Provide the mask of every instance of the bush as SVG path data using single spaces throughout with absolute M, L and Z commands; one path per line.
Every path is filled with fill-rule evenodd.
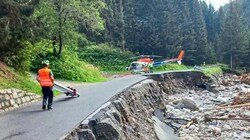
M 224 64 L 217 64 L 222 70 L 224 72 L 229 73 L 233 71 L 231 69 L 228 65 Z
M 48 44 L 47 41 L 41 41 L 35 45 L 36 48 L 42 50 L 42 51 L 34 53 L 36 54 L 36 58 L 32 60 L 32 71 L 36 72 L 42 67 L 41 62 L 42 60 L 46 59 L 50 61 L 50 67 L 52 70 L 55 78 L 58 79 L 62 79 L 78 81 L 85 82 L 96 82 L 105 80 L 102 76 L 98 68 L 97 68 L 92 65 L 88 64 L 84 61 L 80 61 L 77 54 L 74 50 L 70 50 L 67 48 L 71 48 L 69 46 L 65 46 L 63 52 L 63 53 L 60 58 L 53 56 L 52 48 L 47 47 L 45 49 L 44 45 Z
M 79 53 L 79 57 L 83 60 L 88 62 L 96 66 L 97 66 L 103 71 L 113 72 L 118 71 L 125 71 L 125 67 L 127 66 L 132 62 L 128 58 L 132 57 L 133 55 L 131 52 L 127 51 L 123 51 L 119 49 L 111 47 L 106 44 L 102 44 L 98 45 L 95 45 L 89 46 L 80 50 Z
M 27 41 L 23 42 L 21 42 L 20 45 L 21 46 L 23 47 L 21 48 L 15 53 L 14 53 L 11 55 L 5 58 L 5 60 L 4 60 L 6 64 L 10 66 L 19 71 L 29 71 L 31 66 L 31 62 L 33 58 L 32 49 L 33 47 L 31 43 Z
M 201 70 L 206 76 L 211 77 L 213 75 L 222 75 L 223 73 L 222 69 L 219 67 L 213 67 L 204 69 Z
M 50 58 L 51 64 L 51 69 L 53 70 L 55 77 L 63 78 L 64 79 L 77 81 L 90 82 L 95 82 L 104 80 L 101 75 L 99 70 L 92 65 L 86 63 L 82 61 L 79 61 L 76 54 L 67 52 L 68 54 L 64 53 L 64 55 L 59 59 L 58 59 L 54 57 L 51 60 Z

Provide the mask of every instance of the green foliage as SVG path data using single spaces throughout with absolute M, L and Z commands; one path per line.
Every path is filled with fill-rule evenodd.
M 234 3 L 230 2 L 228 12 L 226 16 L 224 28 L 223 28 L 221 36 L 221 45 L 222 51 L 223 53 L 219 52 L 222 54 L 224 61 L 224 63 L 229 64 L 231 68 L 235 68 L 240 66 L 242 58 L 242 56 L 244 53 L 244 49 L 247 47 L 248 43 L 246 26 L 243 23 L 243 15 L 239 5 L 237 3 L 233 4 Z
M 212 48 L 207 43 L 207 36 L 204 19 L 202 14 L 200 4 L 198 0 L 184 0 L 180 1 L 172 0 L 165 1 L 139 0 L 129 0 L 121 2 L 119 1 L 105 0 L 109 9 L 103 16 L 106 20 L 107 26 L 105 37 L 112 38 L 116 45 L 120 47 L 124 47 L 133 52 L 138 52 L 141 54 L 156 54 L 171 58 L 175 57 L 178 52 L 183 49 L 187 52 L 184 60 L 186 64 L 193 65 L 202 63 L 205 61 L 212 64 L 214 61 L 213 57 L 208 57 L 213 54 L 214 56 Z
M 89 1 L 83 0 L 85 1 L 79 0 L 43 0 L 38 7 L 35 12 L 33 16 L 34 20 L 38 22 L 40 27 L 37 29 L 39 32 L 42 38 L 50 39 L 54 38 L 56 42 L 55 41 L 56 46 L 54 47 L 58 48 L 58 54 L 61 55 L 62 49 L 64 45 L 72 46 L 85 45 L 90 42 L 87 38 L 86 33 L 97 34 L 103 30 L 104 30 L 104 25 L 103 20 L 100 16 L 99 11 L 105 8 L 105 3 L 102 2 L 102 0 Z
M 121 1 L 109 0 L 39 0 L 0 0 L 0 60 L 5 61 L 9 65 L 20 71 L 29 71 L 30 67 L 35 73 L 41 67 L 40 62 L 45 59 L 49 59 L 56 78 L 62 78 L 70 80 L 85 81 L 102 81 L 103 79 L 98 69 L 93 66 L 86 63 L 87 62 L 99 67 L 103 71 L 115 72 L 124 70 L 131 62 L 128 58 L 134 55 L 131 52 L 143 54 L 151 54 L 160 55 L 164 57 L 175 58 L 180 50 L 185 50 L 184 63 L 190 65 L 197 65 L 204 62 L 209 63 L 213 63 L 217 60 L 221 63 L 232 64 L 233 68 L 249 66 L 250 43 L 250 35 L 248 27 L 245 26 L 243 17 L 247 18 L 250 12 L 248 0 L 232 1 L 225 12 L 222 7 L 218 12 L 214 10 L 213 6 L 197 0 L 169 0 L 165 1 L 139 0 L 126 0 Z M 158 70 L 167 70 L 186 69 L 181 65 L 170 64 L 156 68 Z M 223 71 L 229 69 L 226 67 L 222 66 Z M 52 38 L 56 40 L 53 43 Z M 250 19 L 246 19 L 248 23 Z
M 130 64 L 131 60 L 128 59 L 134 55 L 131 52 L 125 51 L 111 47 L 110 47 L 106 44 L 101 44 L 99 45 L 95 45 L 89 46 L 80 50 L 79 51 L 79 57 L 83 60 L 88 62 L 96 66 L 101 67 L 99 68 L 103 71 L 124 71 L 126 66 L 127 66 Z
M 248 24 L 249 27 L 250 23 L 250 17 L 249 19 L 250 15 L 250 1 L 248 0 L 240 0 L 239 2 L 243 3 L 241 5 L 241 7 L 243 11 L 243 15 L 247 24 Z
M 211 68 L 206 68 L 201 70 L 206 76 L 210 77 L 214 75 L 222 75 L 223 73 L 222 69 L 219 67 L 209 67 Z
M 94 82 L 101 81 L 105 80 L 102 76 L 99 70 L 92 65 L 88 64 L 84 61 L 80 61 L 77 54 L 74 49 L 70 50 L 71 47 L 65 45 L 65 49 L 62 56 L 60 58 L 53 56 L 52 47 L 49 47 L 50 42 L 45 40 L 42 41 L 34 45 L 36 49 L 34 51 L 36 55 L 35 59 L 33 59 L 32 64 L 32 71 L 36 72 L 42 67 L 41 62 L 46 59 L 50 61 L 50 67 L 52 70 L 56 79 L 62 79 L 78 81 L 87 82 Z M 43 46 L 48 46 L 46 47 Z
M 240 69 L 236 69 L 232 70 L 232 74 L 233 73 L 237 75 L 240 75 L 247 72 L 247 70 L 243 68 L 238 68 Z
M 92 65 L 86 63 L 82 61 L 79 61 L 77 55 L 72 52 L 67 52 L 65 51 L 63 56 L 59 59 L 55 58 L 50 58 L 52 64 L 51 65 L 51 69 L 53 70 L 55 77 L 61 78 L 69 80 L 87 82 L 97 82 L 105 80 L 103 79 L 101 75 L 99 70 Z
M 229 65 L 223 64 L 217 64 L 222 70 L 224 72 L 231 72 L 231 67 L 230 69 Z
M 17 57 L 17 53 L 20 53 L 25 46 L 21 43 L 25 40 L 31 40 L 31 37 L 33 37 L 32 27 L 34 26 L 33 21 L 29 18 L 32 14 L 34 9 L 38 4 L 38 0 L 23 1 L 9 0 L 1 0 L 0 3 L 0 60 L 5 62 L 9 64 L 10 63 L 16 63 L 11 61 L 15 61 L 15 57 Z M 17 59 L 21 61 L 24 59 L 19 57 L 22 55 L 19 55 Z
M 28 76 L 22 74 L 18 74 L 18 79 L 19 79 L 16 83 L 17 88 L 20 89 L 24 90 L 25 91 L 29 91 L 35 93 L 41 94 L 41 88 L 37 81 L 33 80 L 30 80 L 32 79 Z
M 37 82 L 30 79 L 30 77 L 25 76 L 21 75 L 20 77 L 19 75 L 16 81 L 14 81 L 7 79 L 0 78 L 0 88 L 2 89 L 11 88 L 15 88 L 34 93 L 41 94 L 41 88 Z
M 3 89 L 14 88 L 26 91 L 37 94 L 42 95 L 41 88 L 39 84 L 36 80 L 32 79 L 30 75 L 15 71 L 14 70 L 9 68 L 10 67 L 3 66 L 5 70 L 4 71 L 6 72 L 6 75 L 2 75 L 1 73 L 0 76 L 0 89 Z M 54 94 L 55 96 L 60 94 L 62 93 L 54 89 Z M 10 77 L 6 77 L 7 74 Z
M 37 81 L 31 79 L 31 78 L 28 74 L 21 72 L 17 72 L 14 70 L 8 67 L 0 62 L 0 67 L 1 65 L 0 72 L 0 88 L 2 89 L 11 88 L 15 88 L 23 90 L 28 91 L 35 93 L 41 93 L 41 89 Z
M 52 38 L 58 31 L 58 21 L 57 14 L 54 8 L 52 1 L 46 0 L 42 0 L 39 5 L 36 9 L 32 17 L 33 19 L 34 20 L 38 22 L 36 23 L 39 23 L 37 28 L 36 29 L 39 34 L 37 38 L 48 38 L 52 39 Z
M 27 40 L 26 42 L 22 42 L 19 44 L 23 46 L 22 49 L 21 49 L 16 53 L 10 56 L 6 57 L 5 58 L 5 63 L 6 63 L 10 66 L 14 67 L 16 70 L 23 71 L 29 71 L 31 66 L 31 63 L 30 62 L 32 58 L 32 53 L 31 48 L 32 50 L 32 46 Z
M 167 64 L 158 66 L 154 68 L 156 72 L 157 71 L 164 71 L 179 70 L 185 70 L 193 68 L 192 67 L 184 65 L 181 65 L 173 63 L 169 63 Z

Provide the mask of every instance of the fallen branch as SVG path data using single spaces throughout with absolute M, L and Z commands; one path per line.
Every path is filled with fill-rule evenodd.
M 189 122 L 185 125 L 181 125 L 183 126 L 181 127 L 186 129 L 190 127 L 190 126 L 195 122 L 191 121 Z
M 241 120 L 250 121 L 250 118 L 229 118 L 231 117 L 223 118 L 209 117 L 205 116 L 204 121 L 206 122 L 214 120 Z
M 186 128 L 185 129 L 189 128 L 192 124 L 196 123 L 197 125 L 198 121 L 197 118 L 192 118 L 186 125 L 182 125 L 182 128 Z
M 233 105 L 229 106 L 217 107 L 210 110 L 216 110 L 230 108 L 237 108 L 250 106 L 250 103 L 247 103 L 245 104 Z

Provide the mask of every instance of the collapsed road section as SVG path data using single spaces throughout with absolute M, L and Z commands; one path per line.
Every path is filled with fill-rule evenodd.
M 148 76 L 151 78 L 143 81 L 138 84 L 131 87 L 115 96 L 104 105 L 79 124 L 80 125 L 61 139 L 102 140 L 123 140 L 127 139 L 132 140 L 166 140 L 185 139 L 190 140 L 209 139 L 244 139 L 249 138 L 250 124 L 250 113 L 247 109 L 249 106 L 249 98 L 250 86 L 246 84 L 242 84 L 237 76 L 218 76 L 215 80 L 207 78 L 203 73 L 197 72 L 174 72 Z

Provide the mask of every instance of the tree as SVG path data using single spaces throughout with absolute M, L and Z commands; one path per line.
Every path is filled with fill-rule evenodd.
M 102 16 L 105 20 L 105 30 L 104 37 L 105 35 L 104 40 L 109 42 L 112 44 L 125 50 L 125 29 L 124 10 L 124 5 L 125 1 L 122 0 L 118 1 L 109 0 L 105 0 L 106 4 L 107 4 L 107 8 L 102 11 Z
M 186 64 L 196 64 L 203 63 L 204 60 L 207 60 L 206 57 L 213 53 L 213 48 L 207 45 L 207 35 L 204 21 L 203 17 L 201 13 L 201 8 L 198 0 L 194 0 L 190 1 L 186 0 L 180 1 L 173 0 L 165 1 L 158 0 L 154 1 L 131 0 L 124 2 L 124 11 L 125 33 L 125 44 L 130 50 L 144 54 L 155 54 L 162 55 L 165 57 L 175 57 L 178 52 L 182 49 L 189 51 L 185 56 Z M 214 62 L 213 56 L 212 59 L 208 59 L 208 62 Z M 196 57 L 203 57 L 201 59 Z
M 250 17 L 249 19 L 250 15 L 250 1 L 248 0 L 242 0 L 242 6 L 240 7 L 242 7 L 244 19 L 245 19 L 248 26 L 250 27 Z
M 214 8 L 211 3 L 207 6 L 206 2 L 202 1 L 204 2 L 202 2 L 203 14 L 205 21 L 207 33 L 207 37 L 208 43 L 210 43 L 214 42 L 216 31 L 214 30 L 216 30 L 215 26 L 216 28 L 215 20 L 216 22 L 215 17 L 215 12 Z
M 225 63 L 230 64 L 231 69 L 232 68 L 235 68 L 241 65 L 242 61 L 241 57 L 244 52 L 244 48 L 245 48 L 248 42 L 246 34 L 246 29 L 243 23 L 243 17 L 242 12 L 238 3 L 234 3 L 234 5 L 232 1 L 230 1 L 229 9 L 227 14 L 226 17 L 225 24 L 222 30 L 221 41 L 223 46 L 222 47 L 222 56 L 224 60 Z
M 57 55 L 60 56 L 63 48 L 63 44 L 65 44 L 78 46 L 78 39 L 86 38 L 84 31 L 86 32 L 90 30 L 91 32 L 105 29 L 104 28 L 103 21 L 100 15 L 100 11 L 105 8 L 105 4 L 100 0 L 93 1 L 71 0 L 45 0 L 41 2 L 41 3 L 34 16 L 37 21 L 40 25 L 42 30 L 41 32 L 44 32 L 44 36 L 49 39 L 53 39 L 55 45 L 55 40 L 59 42 L 59 47 Z
M 250 54 L 250 31 L 248 31 L 248 42 L 247 46 L 244 50 L 244 52 L 242 58 L 243 63 L 242 64 L 243 67 L 248 67 L 249 69 L 250 65 L 250 56 L 249 58 Z
M 0 41 L 1 39 L 0 48 L 0 60 L 3 60 L 9 62 L 11 57 L 18 53 L 17 52 L 25 46 L 21 43 L 23 40 L 27 40 L 33 37 L 33 32 L 32 27 L 34 27 L 33 21 L 29 18 L 33 13 L 34 8 L 39 4 L 39 0 L 21 0 L 17 1 L 13 0 L 1 0 L 0 3 Z
M 212 63 L 215 61 L 213 55 L 214 57 L 213 51 L 210 45 L 207 44 L 207 35 L 205 22 L 203 17 L 202 14 L 201 6 L 198 0 L 189 0 L 188 3 L 190 13 L 190 17 L 189 17 L 191 20 L 194 32 L 194 39 L 195 41 L 193 45 L 194 45 L 194 49 L 196 52 L 195 54 L 196 64 L 201 64 L 204 62 L 208 63 Z
M 223 28 L 224 28 L 225 20 L 225 16 L 223 8 L 220 7 L 218 11 L 215 14 L 215 39 L 213 43 L 215 52 L 216 53 L 216 57 L 218 62 L 223 63 L 223 57 L 221 53 L 222 51 L 222 47 L 220 46 L 224 46 L 223 45 L 221 41 L 221 37 L 223 34 L 221 33 Z

